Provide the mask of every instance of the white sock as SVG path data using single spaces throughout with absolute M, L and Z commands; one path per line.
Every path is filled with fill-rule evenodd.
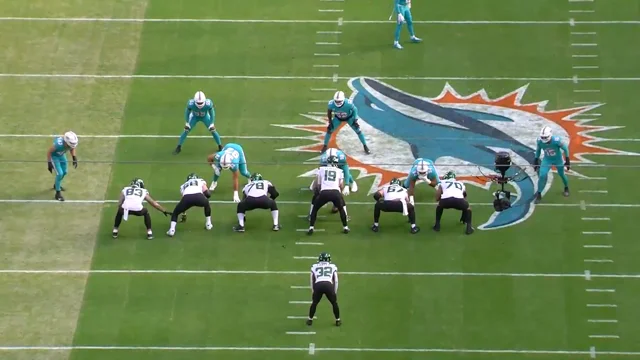
M 347 214 L 348 216 L 346 204 L 343 208 L 346 216 Z
M 152 234 L 152 230 L 150 229 L 148 229 L 147 232 L 147 234 Z
M 237 215 L 239 226 L 243 227 L 244 225 L 245 214 L 243 213 L 237 213 Z
M 175 221 L 171 221 L 170 228 L 170 230 L 175 231 L 175 230 L 177 223 Z
M 273 219 L 274 226 L 279 224 L 278 223 L 279 210 L 274 210 L 270 212 L 272 213 L 271 214 Z
M 412 229 L 416 227 L 416 224 L 411 224 L 411 227 Z
M 211 216 L 207 216 L 206 218 L 206 222 L 207 224 L 211 224 Z
M 379 223 L 375 222 L 374 223 L 375 226 L 379 226 Z
M 310 226 L 309 229 L 314 229 L 314 226 Z

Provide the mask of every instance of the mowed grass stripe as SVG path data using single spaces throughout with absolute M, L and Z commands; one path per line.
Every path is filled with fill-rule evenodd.
M 24 71 L 53 72 L 64 71 L 95 72 L 116 71 L 131 74 L 135 68 L 142 25 L 102 26 L 95 24 L 48 24 L 23 26 L 17 23 L 13 26 L 0 23 L 0 68 L 6 71 Z M 72 130 L 80 133 L 94 131 L 118 133 L 131 81 L 95 82 L 62 82 L 43 79 L 8 79 L 0 84 L 0 123 L 8 132 L 37 131 L 56 133 Z M 91 262 L 102 206 L 92 206 L 77 212 L 63 209 L 31 209 L 18 203 L 0 209 L 0 224 L 4 237 L 0 249 L 7 267 L 62 268 L 72 266 L 89 269 Z M 87 275 L 70 281 L 43 276 L 28 281 L 3 278 L 0 287 L 3 318 L 0 327 L 0 343 L 39 345 L 55 343 L 72 344 L 84 294 Z M 2 195 L 24 194 L 52 197 L 53 177 L 42 167 L 1 164 L 0 179 L 4 183 Z M 1 6 L 28 12 L 31 7 L 54 8 L 68 6 L 102 16 L 142 17 L 146 8 L 147 0 L 125 0 L 117 3 L 94 3 L 85 5 L 68 1 L 33 3 L 8 3 Z M 111 165 L 93 166 L 89 163 L 74 170 L 69 162 L 69 173 L 64 182 L 68 196 L 92 195 L 104 199 L 107 182 L 111 174 Z M 0 151 L 12 158 L 45 159 L 45 152 L 52 143 L 51 137 L 22 143 L 1 142 Z M 99 156 L 105 159 L 113 159 L 116 139 L 97 143 L 80 140 L 78 158 Z M 36 354 L 25 355 L 4 354 L 2 359 L 67 359 L 71 354 L 67 350 L 44 355 Z

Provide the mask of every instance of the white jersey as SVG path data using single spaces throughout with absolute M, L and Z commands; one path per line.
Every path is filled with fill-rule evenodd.
M 312 282 L 316 283 L 326 281 L 333 283 L 337 283 L 337 270 L 338 270 L 336 265 L 329 262 L 319 262 L 311 265 L 311 272 Z
M 340 186 L 341 182 L 344 178 L 344 174 L 342 170 L 336 167 L 327 166 L 323 166 L 319 168 L 317 176 L 321 191 L 326 190 L 341 190 Z
M 203 193 L 203 187 L 207 188 L 206 187 L 206 182 L 202 179 L 191 179 L 184 183 L 180 188 L 181 193 L 183 196 L 186 195 L 194 194 Z
M 454 180 L 450 179 L 441 181 L 440 185 L 442 192 L 441 199 L 454 198 L 464 199 L 464 193 L 466 190 L 465 185 L 461 182 Z
M 407 200 L 408 194 L 405 188 L 399 185 L 390 185 L 383 187 L 383 200 L 387 201 Z
M 265 180 L 257 180 L 259 181 L 254 181 L 248 184 L 243 188 L 243 193 L 248 197 L 252 197 L 257 198 L 268 195 L 268 190 L 270 186 L 273 186 L 269 181 Z
M 143 202 L 146 197 L 148 193 L 147 189 L 136 187 L 129 186 L 122 189 L 122 194 L 124 197 L 124 201 L 122 205 L 122 209 L 133 211 L 139 211 L 143 209 Z

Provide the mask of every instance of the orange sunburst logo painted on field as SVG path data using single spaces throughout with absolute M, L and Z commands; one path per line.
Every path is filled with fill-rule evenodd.
M 605 154 L 637 155 L 596 145 L 600 141 L 606 140 L 592 134 L 618 127 L 593 126 L 588 123 L 594 119 L 592 111 L 604 104 L 594 104 L 558 110 L 546 110 L 547 102 L 522 103 L 528 86 L 523 86 L 501 97 L 491 99 L 484 89 L 463 97 L 447 83 L 438 96 L 431 98 L 414 95 L 372 78 L 361 77 L 349 80 L 349 86 L 353 91 L 350 99 L 359 110 L 359 123 L 374 154 L 366 155 L 355 133 L 344 124 L 333 132 L 328 146 L 340 149 L 347 155 L 350 168 L 359 171 L 358 179 L 374 176 L 374 180 L 369 192 L 374 192 L 395 177 L 402 178 L 407 176 L 415 158 L 433 159 L 441 176 L 448 170 L 455 170 L 459 179 L 473 185 L 488 189 L 493 175 L 493 160 L 497 151 L 507 151 L 512 155 L 515 170 L 528 174 L 526 180 L 515 184 L 517 199 L 523 205 L 519 211 L 494 217 L 484 224 L 485 228 L 498 228 L 519 223 L 531 215 L 534 206 L 528 204 L 538 189 L 537 176 L 531 166 L 540 129 L 544 126 L 550 126 L 555 134 L 569 143 L 570 157 L 574 163 L 590 162 L 584 155 Z M 315 143 L 281 150 L 317 153 L 310 161 L 317 164 L 325 135 L 326 120 L 322 113 L 301 114 L 314 123 L 308 124 L 278 126 L 314 133 L 310 138 Z M 541 191 L 546 192 L 551 184 L 550 179 Z M 310 170 L 300 176 L 311 176 L 314 169 Z

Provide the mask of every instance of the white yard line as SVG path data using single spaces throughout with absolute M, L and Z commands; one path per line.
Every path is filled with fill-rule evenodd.
M 614 247 L 611 245 L 583 245 L 583 248 L 587 248 L 602 249 L 609 249 Z
M 291 331 L 287 331 L 286 334 L 289 335 L 315 335 L 316 333 L 317 332 L 308 331 L 310 332 L 305 332 Z
M 589 338 L 596 339 L 618 339 L 621 337 L 617 335 L 589 335 Z
M 605 231 L 583 231 L 582 234 L 585 235 L 611 235 L 612 233 L 613 232 Z
M 615 304 L 587 304 L 587 307 L 594 308 L 617 308 L 617 305 Z
M 588 322 L 591 323 L 618 323 L 618 320 L 614 319 L 589 319 Z
M 606 289 L 596 288 L 592 288 L 590 289 L 586 289 L 587 292 L 598 293 L 615 293 L 615 289 Z
M 297 242 L 294 244 L 299 245 L 318 246 L 322 246 L 325 244 L 321 242 Z M 325 231 L 322 229 L 315 229 L 315 231 Z M 303 232 L 304 230 L 305 232 L 309 229 L 302 229 Z M 297 228 L 297 231 L 301 231 L 302 230 Z
M 312 302 L 313 301 L 308 301 L 304 300 L 306 301 L 289 301 L 289 304 L 311 304 Z
M 610 259 L 584 259 L 583 261 L 586 263 L 613 263 L 614 261 Z
M 293 256 L 293 259 L 300 260 L 317 260 L 318 257 L 316 256 Z

